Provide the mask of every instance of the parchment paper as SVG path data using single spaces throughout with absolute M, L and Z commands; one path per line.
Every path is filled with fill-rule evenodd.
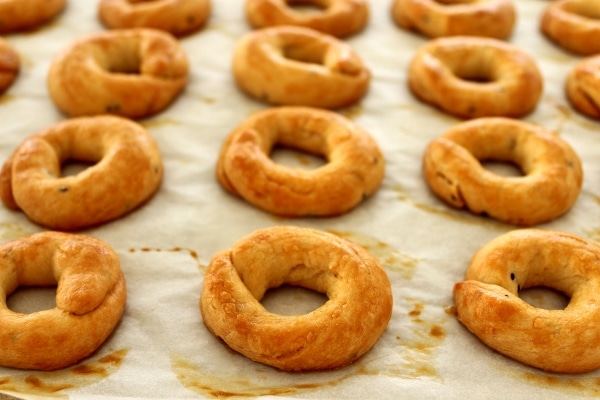
M 370 66 L 373 76 L 368 94 L 361 103 L 342 112 L 371 133 L 383 148 L 387 163 L 386 177 L 376 195 L 343 217 L 284 219 L 272 216 L 223 191 L 214 178 L 214 166 L 221 143 L 230 130 L 254 112 L 269 106 L 243 96 L 235 85 L 231 73 L 231 54 L 238 38 L 250 29 L 243 16 L 243 0 L 213 1 L 213 11 L 205 29 L 180 40 L 191 61 L 190 84 L 172 106 L 155 117 L 140 121 L 158 141 L 165 163 L 164 183 L 152 201 L 124 218 L 80 233 L 102 238 L 117 251 L 128 283 L 128 302 L 124 316 L 111 337 L 92 356 L 75 367 L 49 373 L 0 368 L 0 392 L 23 398 L 54 396 L 74 398 L 215 398 L 283 396 L 308 399 L 327 398 L 563 398 L 566 394 L 588 396 L 600 393 L 599 373 L 571 376 L 547 374 L 509 359 L 486 347 L 457 321 L 452 311 L 452 285 L 462 279 L 471 255 L 491 239 L 516 227 L 448 208 L 430 192 L 421 175 L 421 155 L 427 143 L 460 121 L 417 101 L 406 88 L 406 68 L 416 49 L 428 39 L 399 29 L 390 18 L 391 0 L 372 0 L 369 27 L 347 40 Z M 206 330 L 197 307 L 205 269 L 212 255 L 260 227 L 290 224 L 335 232 L 364 246 L 382 261 L 392 281 L 395 305 L 389 327 L 372 350 L 355 364 L 337 371 L 301 374 L 283 373 L 253 362 L 227 348 Z M 582 159 L 585 175 L 581 196 L 569 214 L 541 227 L 567 231 L 592 240 L 600 239 L 600 163 L 596 160 L 600 145 L 599 124 L 571 110 L 562 90 L 567 72 L 580 59 L 553 45 L 539 31 L 539 16 L 549 0 L 517 0 L 518 22 L 510 41 L 536 57 L 545 81 L 544 93 L 536 111 L 523 119 L 557 132 L 574 147 Z M 67 9 L 56 20 L 34 32 L 5 36 L 21 55 L 23 67 L 17 82 L 0 100 L 0 159 L 4 160 L 25 137 L 64 119 L 48 97 L 45 81 L 51 57 L 76 38 L 105 29 L 96 18 L 97 0 L 70 0 Z M 303 290 L 281 290 L 264 301 L 277 312 L 306 312 L 324 302 L 323 297 Z M 0 237 L 3 242 L 43 230 L 20 213 L 0 207 Z M 316 160 L 296 154 L 284 154 L 281 159 L 307 166 Z M 13 301 L 26 307 L 38 293 L 34 290 Z M 547 300 L 544 291 L 532 297 L 543 304 Z M 43 303 L 54 296 L 45 292 Z

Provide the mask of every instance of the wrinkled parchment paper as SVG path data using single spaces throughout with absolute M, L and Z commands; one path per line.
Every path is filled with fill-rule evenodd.
M 140 121 L 157 140 L 164 159 L 165 173 L 163 187 L 149 203 L 124 218 L 81 233 L 104 239 L 118 253 L 128 284 L 128 302 L 124 316 L 111 337 L 92 356 L 72 368 L 49 373 L 0 368 L 0 392 L 22 398 L 52 397 L 85 398 L 215 398 L 284 396 L 309 399 L 326 398 L 563 398 L 566 394 L 591 395 L 600 392 L 597 373 L 574 376 L 552 375 L 524 366 L 489 349 L 457 322 L 452 310 L 452 285 L 463 277 L 470 256 L 491 239 L 515 227 L 448 208 L 429 191 L 421 175 L 421 155 L 428 142 L 459 121 L 415 100 L 406 87 L 407 64 L 427 38 L 401 30 L 390 19 L 391 0 L 372 0 L 369 27 L 348 40 L 370 66 L 373 76 L 368 94 L 361 103 L 342 112 L 373 135 L 383 149 L 387 162 L 386 177 L 376 195 L 344 216 L 318 219 L 284 219 L 271 216 L 224 192 L 214 178 L 214 164 L 223 139 L 237 124 L 266 105 L 248 98 L 237 89 L 231 76 L 231 55 L 238 38 L 250 29 L 243 16 L 243 0 L 214 0 L 212 16 L 203 30 L 179 40 L 191 61 L 190 83 L 174 104 L 159 115 Z M 355 364 L 337 371 L 300 374 L 282 373 L 232 352 L 205 329 L 197 306 L 204 273 L 210 257 L 256 229 L 281 224 L 306 226 L 338 233 L 366 247 L 384 264 L 393 285 L 395 305 L 389 327 L 372 350 Z M 539 31 L 539 18 L 548 0 L 517 0 L 518 22 L 510 41 L 536 57 L 545 81 L 544 92 L 536 111 L 523 119 L 557 132 L 575 148 L 583 162 L 585 177 L 580 198 L 568 215 L 540 227 L 566 231 L 593 240 L 600 240 L 600 136 L 599 123 L 583 117 L 569 107 L 562 89 L 567 72 L 580 59 L 553 45 Z M 105 29 L 96 18 L 97 0 L 70 0 L 67 8 L 56 20 L 34 32 L 5 36 L 18 51 L 23 63 L 21 74 L 12 88 L 0 98 L 0 157 L 3 161 L 25 137 L 64 119 L 49 98 L 44 80 L 52 57 L 75 38 Z M 270 294 L 263 304 L 279 313 L 307 312 L 323 303 L 324 297 L 304 290 L 282 290 Z M 3 242 L 42 230 L 23 215 L 0 206 L 0 237 Z M 20 291 L 12 302 L 27 308 L 29 302 L 51 303 L 53 291 Z M 306 155 L 278 154 L 282 161 L 307 167 L 317 161 Z M 543 305 L 548 294 L 542 291 L 531 296 Z

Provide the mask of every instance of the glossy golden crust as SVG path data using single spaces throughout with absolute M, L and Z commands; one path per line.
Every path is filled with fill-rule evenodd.
M 574 66 L 567 77 L 565 90 L 568 99 L 573 107 L 578 111 L 592 118 L 600 119 L 600 55 L 583 59 Z
M 340 38 L 346 37 L 361 31 L 368 24 L 369 14 L 369 3 L 365 0 L 303 0 L 299 1 L 273 0 L 246 0 L 245 5 L 246 18 L 253 28 L 262 28 L 287 25 L 308 28 Z M 310 5 L 322 8 L 322 10 L 314 12 L 300 12 L 289 5 L 295 3 Z
M 131 212 L 153 195 L 160 185 L 163 173 L 162 159 L 156 142 L 142 126 L 132 121 L 117 116 L 97 116 L 74 118 L 61 122 L 24 140 L 4 164 L 0 174 L 0 198 L 8 208 L 21 209 L 33 222 L 57 230 L 76 230 L 104 223 Z M 61 176 L 61 165 L 69 160 L 93 164 L 76 175 Z
M 383 155 L 374 139 L 367 133 L 351 121 L 334 112 L 304 107 L 281 107 L 264 110 L 253 115 L 234 129 L 226 139 L 221 150 L 216 170 L 217 178 L 221 185 L 230 192 L 243 198 L 250 203 L 270 213 L 289 217 L 338 215 L 350 210 L 378 190 L 385 173 L 385 163 Z M 269 157 L 271 150 L 276 144 L 325 157 L 327 161 L 325 165 L 311 170 L 285 167 L 272 161 Z
M 371 75 L 359 55 L 346 43 L 334 37 L 305 28 L 286 26 L 258 30 L 247 33 L 238 42 L 234 51 L 233 62 L 233 75 L 239 87 L 250 96 L 270 104 L 279 105 L 298 105 L 332 109 L 342 108 L 353 104 L 360 100 L 367 92 Z
M 98 4 L 98 15 L 101 22 L 106 26 L 112 29 L 145 28 L 151 28 L 166 31 L 176 36 L 182 36 L 190 34 L 203 27 L 210 15 L 211 9 L 211 0 L 162 0 L 146 1 L 140 0 L 136 1 L 130 0 L 100 0 Z
M 490 116 L 519 117 L 526 115 L 534 110 L 541 96 L 543 88 L 543 79 L 534 59 L 517 47 L 497 39 L 455 36 L 443 38 L 433 39 L 418 49 L 409 66 L 408 75 L 408 86 L 417 98 L 450 114 L 464 119 Z
M 555 43 L 564 49 L 576 54 L 583 55 L 592 55 L 600 53 L 600 21 L 597 16 L 600 16 L 600 3 L 587 0 L 556 0 L 549 3 L 541 18 L 541 31 L 550 39 Z
M 0 365 L 15 368 L 46 370 L 54 370 L 67 367 L 90 355 L 101 345 L 112 332 L 123 314 L 126 302 L 126 285 L 117 255 L 109 246 L 97 239 L 85 236 L 55 232 L 42 232 L 0 245 L 0 325 Z M 52 286 L 57 284 L 56 305 L 54 309 L 40 311 L 29 314 L 22 314 L 11 311 L 6 304 L 6 297 L 20 286 Z
M 47 82 L 49 93 L 56 106 L 63 112 L 72 117 L 105 114 L 113 114 L 135 119 L 151 116 L 163 110 L 172 103 L 187 83 L 189 66 L 186 54 L 175 38 L 166 32 L 147 28 L 115 30 L 93 34 L 79 39 L 58 54 L 52 61 L 47 78 Z
M 4 92 L 13 84 L 19 73 L 21 64 L 19 55 L 13 47 L 4 39 L 0 38 L 0 94 Z
M 523 229 L 511 232 L 494 239 L 476 253 L 470 263 L 464 281 L 454 284 L 454 295 L 458 319 L 484 343 L 505 355 L 530 366 L 557 373 L 582 373 L 600 368 L 600 331 L 596 322 L 600 317 L 600 248 L 597 244 L 568 233 L 533 229 Z M 519 289 L 539 286 L 553 288 L 571 298 L 565 310 L 547 310 L 534 307 L 519 298 Z
M 392 7 L 392 16 L 395 22 L 402 28 L 417 31 L 428 37 L 465 36 L 472 36 L 489 37 L 499 39 L 507 39 L 512 33 L 516 19 L 516 11 L 512 0 L 489 0 L 470 2 L 466 2 L 426 0 L 394 0 Z
M 206 272 L 200 303 L 200 308 L 204 322 L 210 331 L 223 340 L 233 349 L 253 360 L 287 371 L 327 370 L 342 367 L 356 361 L 374 345 L 386 328 L 392 312 L 392 293 L 387 274 L 374 257 L 361 247 L 349 241 L 331 234 L 307 228 L 280 226 L 257 230 L 233 245 L 231 249 L 214 254 Z M 324 305 L 306 315 L 282 316 L 269 312 L 259 303 L 266 291 L 284 284 L 297 285 L 326 294 L 329 299 Z
M 556 135 L 536 125 L 507 118 L 481 118 L 456 125 L 428 145 L 423 155 L 423 173 L 428 184 L 435 194 L 453 207 L 467 209 L 476 214 L 483 214 L 507 223 L 523 226 L 529 226 L 552 220 L 567 212 L 578 198 L 583 180 L 582 162 L 569 144 Z M 484 168 L 480 162 L 485 160 L 515 163 L 525 175 L 521 177 L 503 177 Z
M 36 28 L 40 25 L 49 21 L 55 17 L 65 8 L 66 0 L 4 0 L 0 2 L 0 34 L 29 30 Z

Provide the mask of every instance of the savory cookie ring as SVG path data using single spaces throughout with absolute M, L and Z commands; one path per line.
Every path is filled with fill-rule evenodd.
M 430 143 L 424 152 L 423 169 L 425 178 L 432 191 L 452 207 L 465 208 L 476 214 L 484 214 L 501 221 L 516 225 L 527 226 L 549 221 L 567 212 L 579 197 L 583 176 L 581 161 L 569 144 L 556 135 L 538 126 L 509 118 L 482 118 L 458 124 Z M 482 166 L 480 160 L 511 162 L 520 167 L 525 176 L 506 177 L 495 174 Z
M 542 15 L 541 24 L 541 30 L 550 39 L 563 48 L 577 54 L 584 55 L 591 55 L 600 53 L 600 21 L 598 18 L 600 15 L 600 3 L 587 0 L 555 0 L 551 1 Z
M 4 0 L 0 2 L 0 33 L 5 33 L 21 31 L 32 29 L 52 19 L 64 9 L 67 0 Z
M 362 98 L 367 91 L 370 80 L 370 73 L 356 52 L 346 43 L 332 36 L 323 34 L 307 28 L 286 26 L 257 30 L 247 33 L 238 43 L 234 52 L 233 65 L 233 73 L 238 86 L 251 96 L 275 105 L 300 105 L 332 109 L 348 106 Z
M 4 39 L 0 38 L 0 93 L 2 93 L 10 87 L 16 78 L 20 70 L 20 60 L 19 56 L 12 46 Z
M 515 46 L 496 39 L 486 38 L 454 36 L 432 40 L 420 48 L 409 65 L 408 78 L 409 87 L 418 98 L 437 107 L 450 114 L 463 118 L 472 118 L 490 116 L 520 117 L 526 115 L 535 108 L 542 93 L 543 83 L 542 77 L 534 59 Z
M 566 81 L 566 93 L 567 97 L 574 108 L 587 116 L 600 119 L 600 55 L 582 60 L 576 64 L 569 74 Z
M 126 285 L 117 255 L 108 245 L 97 239 L 85 236 L 55 232 L 42 232 L 0 245 L 0 325 L 0 366 L 28 369 L 53 370 L 64 368 L 73 364 L 92 354 L 112 332 L 123 314 L 126 302 Z M 6 297 L 20 286 L 52 286 L 57 284 L 56 308 L 25 314 L 16 313 L 7 307 Z
M 419 0 L 395 0 L 392 7 L 392 16 L 396 23 L 403 28 L 417 31 L 429 37 L 461 36 L 459 35 L 490 37 L 498 39 L 506 39 L 512 32 L 516 18 L 516 11 L 512 0 L 457 1 Z
M 98 9 L 99 17 L 103 24 L 112 29 L 139 28 L 144 27 L 157 29 L 169 32 L 177 36 L 187 35 L 200 29 L 205 23 L 209 16 L 211 9 L 211 0 L 155 0 L 151 1 L 137 0 L 100 0 Z
M 491 241 L 474 255 L 466 273 L 465 281 L 456 283 L 454 289 L 457 317 L 463 324 L 485 344 L 505 355 L 530 366 L 557 373 L 582 373 L 600 368 L 600 330 L 596 322 L 600 319 L 600 247 L 591 241 L 566 233 L 534 229 L 523 229 L 507 233 Z M 571 299 L 565 310 L 549 310 L 537 308 L 519 298 L 519 290 L 538 286 L 551 288 L 563 293 Z
M 385 271 L 374 257 L 358 245 L 332 234 L 306 228 L 279 226 L 256 231 L 233 245 L 231 249 L 217 253 L 212 257 L 205 275 L 200 302 L 200 309 L 205 324 L 212 333 L 223 340 L 233 349 L 251 359 L 287 371 L 327 370 L 345 366 L 357 360 L 374 345 L 386 328 L 391 316 L 393 302 L 390 282 Z M 266 291 L 284 284 L 300 286 L 328 295 L 328 302 L 306 315 L 282 316 L 269 312 L 259 303 Z
M 131 118 L 141 118 L 153 115 L 163 110 L 172 102 L 187 83 L 189 65 L 186 55 L 176 39 L 168 33 L 154 29 L 140 28 L 128 30 L 115 30 L 93 34 L 78 40 L 55 57 L 50 67 L 47 79 L 49 94 L 58 108 L 69 116 L 99 115 L 109 113 Z
M 362 30 L 367 23 L 369 16 L 369 6 L 367 0 L 305 0 L 301 1 L 287 0 L 246 0 L 245 10 L 247 19 L 254 28 L 261 28 L 286 25 L 298 26 L 313 29 L 336 37 L 343 38 Z M 315 6 L 323 9 L 315 12 L 304 12 L 296 10 L 289 5 L 297 3 Z
M 130 212 L 150 198 L 159 187 L 163 174 L 162 159 L 155 141 L 145 129 L 135 122 L 115 116 L 98 116 L 74 118 L 59 123 L 28 138 L 18 147 L 4 164 L 0 174 L 0 198 L 7 207 L 17 210 L 21 208 L 31 220 L 41 225 L 58 230 L 76 230 L 100 224 L 112 220 Z M 61 165 L 69 160 L 85 163 L 96 163 L 75 175 L 61 176 Z
M 218 181 L 228 191 L 243 198 L 255 206 L 273 214 L 292 217 L 311 216 L 334 216 L 350 210 L 377 190 L 384 176 L 385 164 L 381 150 L 370 135 L 348 119 L 334 112 L 303 107 L 281 107 L 264 110 L 253 115 L 234 129 L 223 144 L 216 169 Z M 325 165 L 311 170 L 286 167 L 271 160 L 268 155 L 276 144 L 323 156 L 328 161 Z

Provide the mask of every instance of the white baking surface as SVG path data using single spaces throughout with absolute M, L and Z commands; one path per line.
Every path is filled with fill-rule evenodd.
M 387 160 L 386 176 L 377 194 L 343 217 L 317 219 L 283 219 L 269 215 L 224 192 L 214 178 L 214 167 L 221 143 L 230 130 L 252 113 L 268 106 L 245 97 L 236 87 L 231 75 L 231 55 L 238 38 L 250 29 L 244 20 L 242 0 L 215 0 L 210 20 L 203 30 L 180 40 L 191 61 L 190 83 L 171 108 L 142 122 L 156 139 L 164 157 L 165 173 L 163 187 L 149 203 L 126 217 L 80 233 L 99 237 L 118 252 L 128 285 L 128 302 L 124 316 L 111 337 L 91 356 L 76 368 L 48 373 L 0 368 L 0 392 L 23 398 L 174 398 L 255 397 L 396 399 L 401 398 L 563 398 L 567 395 L 591 396 L 600 393 L 599 373 L 571 376 L 547 374 L 515 362 L 487 348 L 456 321 L 451 311 L 453 284 L 462 278 L 471 255 L 490 240 L 514 227 L 448 208 L 429 191 L 421 175 L 421 155 L 428 142 L 459 121 L 417 101 L 406 88 L 406 70 L 413 53 L 428 39 L 399 29 L 390 18 L 391 0 L 371 1 L 371 17 L 367 29 L 348 40 L 373 72 L 370 90 L 361 103 L 343 112 L 373 135 L 380 144 Z M 225 348 L 204 326 L 197 306 L 205 270 L 211 256 L 258 228 L 291 223 L 336 232 L 365 246 L 383 263 L 392 281 L 395 305 L 389 327 L 371 351 L 353 365 L 337 371 L 299 374 L 283 373 L 255 363 Z M 563 94 L 564 77 L 578 59 L 552 44 L 539 31 L 539 16 L 549 0 L 517 0 L 518 23 L 510 41 L 536 58 L 546 83 L 537 111 L 523 119 L 557 132 L 574 147 L 582 159 L 585 175 L 581 196 L 568 215 L 540 227 L 566 231 L 594 240 L 600 238 L 600 166 L 597 155 L 600 144 L 600 125 L 573 112 Z M 5 35 L 7 40 L 18 50 L 23 62 L 21 74 L 12 88 L 0 98 L 0 159 L 4 160 L 25 137 L 64 119 L 48 97 L 45 81 L 51 57 L 76 38 L 105 29 L 96 18 L 97 0 L 69 0 L 68 8 L 53 22 L 33 33 Z M 6 241 L 42 230 L 23 215 L 0 206 L 0 240 Z M 283 296 L 270 298 L 267 304 L 282 312 L 290 309 L 302 312 L 318 306 L 323 298 L 304 291 L 283 290 Z M 34 291 L 13 302 L 27 304 L 36 296 Z M 309 159 L 293 155 L 291 159 L 303 164 Z M 286 300 L 301 304 L 288 306 Z

